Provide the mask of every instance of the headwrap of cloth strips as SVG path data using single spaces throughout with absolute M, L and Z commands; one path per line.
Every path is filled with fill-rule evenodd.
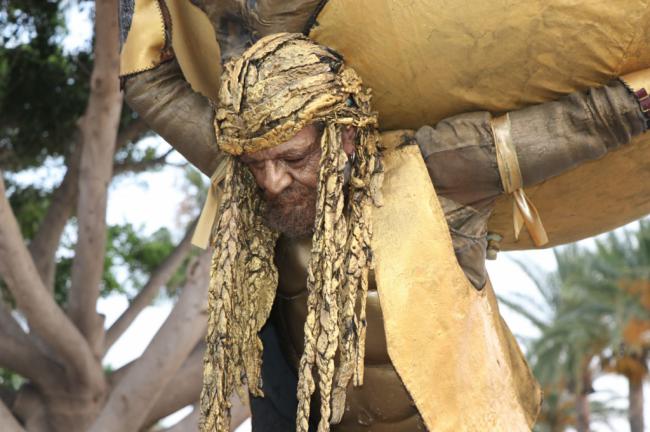
M 377 117 L 370 108 L 370 94 L 355 71 L 345 66 L 341 56 L 299 34 L 282 33 L 264 37 L 225 67 L 215 117 L 215 130 L 219 149 L 229 153 L 218 220 L 213 229 L 212 243 L 214 248 L 209 295 L 209 315 L 201 407 L 201 431 L 229 431 L 231 393 L 247 388 L 253 396 L 263 396 L 260 374 L 262 346 L 258 333 L 268 318 L 277 287 L 277 270 L 272 262 L 277 234 L 265 226 L 261 217 L 264 205 L 252 176 L 235 156 L 276 146 L 291 138 L 306 125 L 317 122 L 323 125 L 317 204 L 310 263 L 308 270 L 308 313 L 304 327 L 304 352 L 299 364 L 297 431 L 308 432 L 310 401 L 318 382 L 321 401 L 319 431 L 328 431 L 330 422 L 338 422 L 343 415 L 346 388 L 352 378 L 354 385 L 362 385 L 366 322 L 365 305 L 371 261 L 371 209 L 379 203 L 382 169 L 378 151 Z M 347 125 L 357 129 L 355 158 L 348 158 L 342 148 L 342 131 Z M 349 182 L 345 180 L 344 172 L 349 160 L 352 164 Z M 338 351 L 340 360 L 335 368 L 335 355 Z

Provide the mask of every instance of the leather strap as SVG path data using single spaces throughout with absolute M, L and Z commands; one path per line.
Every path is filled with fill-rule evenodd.
M 536 207 L 524 192 L 521 172 L 515 148 L 512 141 L 511 132 L 511 122 L 508 114 L 490 120 L 497 156 L 497 162 L 502 183 L 505 192 L 513 195 L 513 220 L 515 239 L 518 240 L 521 230 L 525 225 L 534 243 L 538 247 L 548 243 L 548 237 Z

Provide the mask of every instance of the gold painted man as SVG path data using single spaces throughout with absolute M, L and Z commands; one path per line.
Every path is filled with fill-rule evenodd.
M 604 87 L 511 113 L 500 120 L 485 112 L 467 113 L 415 131 L 398 131 L 380 134 L 368 89 L 338 54 L 296 33 L 265 36 L 226 66 L 218 101 L 213 104 L 190 89 L 173 57 L 153 69 L 126 79 L 126 95 L 130 105 L 159 133 L 191 162 L 218 183 L 221 202 L 210 241 L 215 250 L 209 298 L 210 317 L 201 408 L 203 430 L 228 431 L 228 398 L 242 384 L 250 391 L 254 431 L 526 431 L 533 426 L 542 396 L 507 326 L 502 322 L 486 271 L 487 223 L 497 197 L 508 187 L 503 164 L 528 187 L 629 142 L 632 137 L 647 130 L 648 123 L 634 89 L 617 80 Z M 506 145 L 517 157 L 505 162 L 496 156 Z

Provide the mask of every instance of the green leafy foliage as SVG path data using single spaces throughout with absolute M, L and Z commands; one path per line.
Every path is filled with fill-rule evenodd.
M 517 295 L 499 299 L 507 306 L 527 319 L 539 330 L 540 336 L 526 341 L 527 353 L 533 371 L 546 393 L 540 423 L 535 430 L 563 430 L 575 422 L 575 394 L 591 392 L 591 377 L 612 371 L 598 367 L 606 363 L 614 364 L 631 355 L 624 336 L 632 320 L 650 321 L 650 310 L 644 303 L 641 290 L 628 287 L 650 288 L 650 221 L 640 221 L 638 230 L 619 230 L 597 239 L 594 248 L 571 245 L 554 250 L 558 270 L 547 275 L 532 263 L 517 262 L 533 281 L 542 299 L 541 303 L 525 295 Z M 606 422 L 608 415 L 618 412 L 610 403 L 590 401 L 591 419 Z M 649 345 L 641 355 L 636 348 L 636 358 L 646 358 Z
M 26 380 L 21 376 L 13 372 L 3 368 L 0 368 L 0 387 L 4 387 L 8 388 L 12 390 L 18 390 L 23 384 Z
M 15 214 L 20 215 L 18 222 L 24 238 L 28 239 L 32 239 L 37 231 L 50 203 L 50 192 L 32 185 L 26 186 L 16 185 L 12 185 L 7 189 L 10 191 L 9 202 Z
M 54 1 L 50 0 L 0 0 L 0 169 L 16 172 L 31 167 L 40 166 L 47 157 L 68 155 L 74 143 L 78 120 L 84 111 L 89 94 L 89 86 L 93 57 L 90 48 L 72 53 L 65 53 L 61 43 L 67 32 L 63 15 L 68 8 L 93 5 L 91 1 L 85 0 Z M 125 106 L 123 110 L 121 122 L 122 128 L 135 118 L 134 113 Z
M 151 274 L 174 249 L 175 243 L 168 229 L 162 228 L 149 235 L 144 235 L 141 228 L 137 228 L 128 223 L 110 226 L 108 229 L 101 295 L 105 297 L 114 294 L 121 294 L 131 297 L 138 293 L 147 281 Z M 65 305 L 68 297 L 73 258 L 74 243 L 64 239 L 62 247 L 64 256 L 57 261 L 57 267 L 55 279 L 55 298 L 59 304 Z M 167 285 L 168 292 L 173 293 L 178 286 L 184 282 L 186 262 L 174 275 Z
M 89 77 L 92 65 L 92 56 L 90 52 L 81 52 L 65 55 L 60 44 L 66 31 L 60 2 L 48 0 L 1 0 L 0 33 L 0 136 L 0 168 L 15 171 L 32 166 L 40 165 L 47 156 L 65 155 L 71 144 L 76 130 L 76 122 L 84 110 L 89 91 Z

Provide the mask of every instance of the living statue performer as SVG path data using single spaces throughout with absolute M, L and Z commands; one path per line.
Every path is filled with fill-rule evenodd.
M 299 34 L 278 33 L 260 39 L 224 67 L 218 100 L 211 101 L 191 90 L 167 44 L 159 66 L 124 79 L 127 102 L 170 144 L 212 179 L 220 200 L 210 240 L 214 250 L 209 297 L 209 325 L 201 406 L 203 431 L 228 431 L 230 394 L 245 387 L 250 391 L 253 431 L 524 431 L 532 428 L 543 397 L 509 329 L 501 318 L 484 264 L 488 247 L 487 222 L 497 197 L 541 182 L 625 144 L 647 130 L 649 121 L 643 87 L 650 82 L 650 73 L 636 74 L 631 82 L 616 79 L 607 85 L 493 118 L 488 112 L 465 113 L 419 129 L 380 133 L 369 90 L 339 54 Z M 539 219 L 524 196 L 522 215 L 541 243 L 545 235 Z

